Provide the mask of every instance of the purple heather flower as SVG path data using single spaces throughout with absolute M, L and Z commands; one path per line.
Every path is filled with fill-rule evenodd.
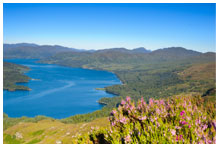
M 160 109 L 158 108 L 157 107 L 156 112 L 159 116 L 160 112 Z
M 120 123 L 126 124 L 127 119 L 124 117 L 123 116 L 121 120 L 120 118 Z
M 110 128 L 110 132 L 112 135 L 113 132 Z
M 201 122 L 198 118 L 195 123 L 197 126 L 201 123 Z
M 112 115 L 116 114 L 116 110 L 112 110 L 111 115 Z
M 181 129 L 181 127 L 177 126 L 175 126 L 175 129 Z
M 183 139 L 183 135 L 178 136 L 177 134 L 176 139 L 176 141 L 182 140 Z
M 160 102 L 161 105 L 164 105 L 165 103 L 163 99 L 161 99 Z
M 125 137 L 125 142 L 127 143 L 131 142 L 131 138 L 129 134 L 128 136 Z
M 204 124 L 206 125 L 203 125 L 202 131 L 203 130 L 207 129 L 208 125 Z
M 131 99 L 128 95 L 126 98 L 127 103 L 128 102 L 132 101 L 131 100 Z
M 125 105 L 126 103 L 123 99 L 121 102 L 121 105 Z
M 142 105 L 144 101 L 143 97 L 142 96 L 141 101 Z
M 158 121 L 157 123 L 157 127 L 160 127 L 160 123 Z
M 180 112 L 180 116 L 181 116 L 186 112 L 184 110 Z
M 173 136 L 176 135 L 176 130 L 172 129 L 171 132 L 171 133 Z
M 159 100 L 155 100 L 154 103 L 159 104 Z
M 209 143 L 207 144 L 212 144 L 212 141 L 210 140 L 206 141 Z
M 187 124 L 189 123 L 185 121 L 181 121 L 179 122 L 183 125 Z
M 144 117 L 140 117 L 139 120 L 144 120 L 148 117 L 145 116 Z
M 149 105 L 153 105 L 153 99 L 151 97 L 149 100 Z
M 114 126 L 115 126 L 115 122 L 112 122 L 111 125 Z
M 139 104 L 137 107 L 138 110 L 141 110 L 141 106 Z
M 187 105 L 185 100 L 183 106 L 185 108 L 186 108 L 186 104 Z

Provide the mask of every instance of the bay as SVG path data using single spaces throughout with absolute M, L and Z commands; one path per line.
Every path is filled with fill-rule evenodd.
M 101 90 L 97 90 L 94 88 L 102 88 L 113 85 L 117 84 L 121 84 L 120 80 L 116 76 L 116 75 L 110 72 L 104 71 L 76 68 L 65 67 L 56 65 L 36 63 L 36 59 L 8 59 L 3 61 L 5 61 L 22 65 L 26 66 L 31 68 L 31 70 L 24 74 L 28 76 L 33 79 L 26 83 L 17 83 L 19 84 L 27 86 L 33 90 L 29 91 L 13 91 L 13 92 L 5 90 L 3 92 L 3 111 L 10 117 L 19 117 L 23 116 L 32 117 L 39 115 L 43 115 L 59 119 L 64 118 L 78 114 L 83 114 L 95 111 L 100 109 L 104 106 L 97 102 L 100 98 L 105 97 L 113 97 L 114 95 Z

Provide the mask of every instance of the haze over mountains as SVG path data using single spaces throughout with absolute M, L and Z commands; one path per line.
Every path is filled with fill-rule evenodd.
M 55 55 L 59 53 L 65 54 L 69 54 L 74 55 L 72 54 L 79 55 L 91 55 L 107 57 L 110 60 L 111 57 L 115 58 L 116 57 L 123 58 L 123 56 L 131 56 L 135 57 L 142 58 L 142 56 L 147 56 L 147 58 L 156 56 L 160 56 L 162 58 L 169 58 L 167 57 L 176 58 L 181 57 L 195 56 L 202 55 L 203 53 L 191 50 L 188 50 L 184 48 L 180 47 L 172 47 L 154 50 L 154 51 L 149 50 L 142 47 L 132 49 L 120 48 L 113 48 L 97 50 L 90 50 L 78 49 L 60 46 L 58 45 L 39 45 L 31 43 L 20 43 L 16 44 L 4 44 L 3 47 L 4 58 L 39 58 L 39 59 L 43 58 L 47 58 Z
M 4 44 L 3 46 L 4 50 L 4 58 L 42 58 L 54 55 L 61 52 L 102 52 L 108 52 L 112 51 L 128 53 L 148 53 L 152 51 L 146 49 L 143 47 L 136 48 L 132 50 L 131 50 L 124 48 L 114 48 L 98 50 L 90 49 L 92 50 L 78 49 L 60 46 L 58 45 L 39 45 L 31 43 L 19 43 L 17 44 Z

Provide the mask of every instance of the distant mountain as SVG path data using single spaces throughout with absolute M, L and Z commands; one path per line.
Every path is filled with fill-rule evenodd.
M 136 48 L 132 50 L 132 52 L 137 53 L 150 53 L 151 51 L 152 50 L 148 50 L 143 47 L 138 47 L 140 48 Z
M 113 48 L 97 50 L 87 50 L 71 48 L 61 46 L 57 45 L 41 45 L 25 43 L 20 43 L 18 44 L 3 44 L 3 50 L 4 58 L 35 58 L 53 61 L 57 61 L 61 62 L 61 60 L 69 64 L 73 63 L 78 66 L 81 66 L 87 64 L 93 64 L 97 65 L 105 63 L 108 64 L 134 64 L 155 63 L 169 61 L 171 62 L 177 60 L 182 60 L 193 57 L 200 58 L 207 60 L 214 57 L 215 53 L 207 53 L 203 54 L 203 53 L 191 50 L 186 49 L 182 47 L 172 47 L 160 49 L 152 51 L 148 50 L 143 47 L 136 48 L 131 50 L 124 48 Z
M 210 53 L 206 54 L 199 52 L 191 50 L 188 50 L 184 48 L 180 47 L 172 47 L 168 48 L 160 49 L 147 53 L 143 48 L 133 50 L 129 50 L 125 48 L 114 48 L 108 49 L 98 50 L 94 52 L 70 52 L 72 53 L 67 52 L 59 53 L 44 60 L 42 60 L 42 62 L 47 63 L 51 63 L 75 67 L 104 68 L 110 67 L 114 68 L 118 65 L 126 64 L 126 68 L 127 67 L 129 67 L 127 65 L 136 65 L 136 67 L 140 65 L 147 64 L 158 64 L 166 62 L 173 62 L 171 63 L 179 62 L 183 63 L 198 62 L 214 61 L 215 59 L 215 53 L 210 54 Z M 141 52 L 145 52 L 146 53 L 139 53 Z
M 97 52 L 114 52 L 129 53 L 150 53 L 151 51 L 146 49 L 143 47 L 138 47 L 140 48 L 135 48 L 131 50 L 130 49 L 122 48 L 113 48 L 105 49 L 97 50 Z
M 16 44 L 4 44 L 4 47 L 19 47 L 24 46 L 35 47 L 39 46 L 39 45 L 32 43 L 18 43 Z
M 111 48 L 107 49 L 101 49 L 96 51 L 96 53 L 105 53 L 116 52 L 119 53 L 117 52 L 124 53 L 131 53 L 131 51 L 125 48 Z
M 3 47 L 3 52 L 4 58 L 43 58 L 51 56 L 61 52 L 80 52 L 84 50 L 80 50 L 72 48 L 65 47 L 57 45 L 41 45 L 25 43 L 20 43 L 18 44 L 4 44 Z
M 156 54 L 159 55 L 157 54 L 168 55 L 175 55 L 179 56 L 177 55 L 184 56 L 194 56 L 201 55 L 202 53 L 195 51 L 186 49 L 182 47 L 168 47 L 170 48 L 165 48 L 156 50 L 152 52 L 152 54 Z

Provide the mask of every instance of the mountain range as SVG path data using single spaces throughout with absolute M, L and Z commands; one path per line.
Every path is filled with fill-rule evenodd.
M 16 44 L 4 44 L 3 47 L 4 58 L 43 58 L 51 56 L 61 52 L 85 52 L 89 53 L 96 52 L 114 52 L 133 53 L 150 53 L 151 51 L 146 49 L 143 47 L 136 48 L 131 50 L 130 49 L 122 48 L 114 48 L 97 50 L 91 49 L 93 50 L 78 49 L 72 48 L 56 45 L 39 45 L 32 43 L 18 43 Z
M 172 47 L 154 50 L 154 51 L 149 50 L 142 47 L 132 49 L 120 48 L 114 48 L 95 50 L 89 50 L 72 48 L 56 45 L 39 45 L 31 43 L 19 43 L 15 44 L 4 44 L 3 46 L 3 50 L 4 58 L 39 58 L 37 59 L 48 58 L 54 56 L 55 56 L 60 53 L 63 53 L 58 56 L 62 56 L 65 54 L 69 54 L 73 56 L 79 56 L 83 55 L 88 56 L 92 55 L 93 56 L 101 56 L 101 58 L 105 58 L 105 59 L 110 61 L 114 61 L 115 58 L 119 57 L 120 59 L 124 58 L 128 58 L 131 56 L 136 58 L 145 60 L 146 57 L 148 60 L 152 60 L 149 58 L 159 57 L 158 61 L 159 60 L 165 60 L 169 58 L 180 59 L 185 58 L 183 57 L 198 56 L 203 55 L 203 53 L 191 50 L 186 49 L 182 47 Z M 211 52 L 210 54 L 216 54 Z

